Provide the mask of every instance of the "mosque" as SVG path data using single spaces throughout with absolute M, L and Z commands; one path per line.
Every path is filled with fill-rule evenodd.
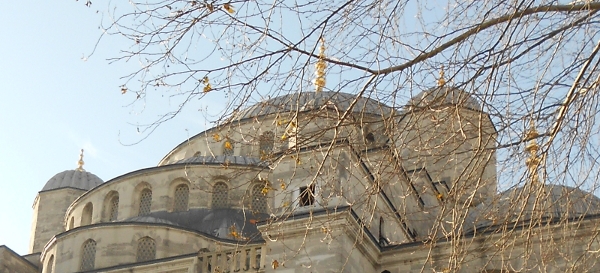
M 546 183 L 537 172 L 540 162 L 535 128 L 525 136 L 528 174 L 521 186 L 501 192 L 497 189 L 496 150 L 497 132 L 491 119 L 477 100 L 465 91 L 449 86 L 441 79 L 439 85 L 416 95 L 403 107 L 393 107 L 359 94 L 325 91 L 294 93 L 265 100 L 231 115 L 227 121 L 185 140 L 173 149 L 154 167 L 138 170 L 104 181 L 85 169 L 82 157 L 77 168 L 58 173 L 41 188 L 34 200 L 29 254 L 21 256 L 5 246 L 0 246 L 0 273 L 133 272 L 282 272 L 567 272 L 600 271 L 597 263 L 600 246 L 598 234 L 600 198 L 579 189 Z

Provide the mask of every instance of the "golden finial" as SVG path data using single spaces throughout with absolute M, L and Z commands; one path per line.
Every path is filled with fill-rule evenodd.
M 445 85 L 446 83 L 446 81 L 444 77 L 445 77 L 444 65 L 442 65 L 440 70 L 438 82 L 438 86 L 441 87 Z
M 526 165 L 531 176 L 531 184 L 539 184 L 538 167 L 541 161 L 537 154 L 539 150 L 539 146 L 537 143 L 536 139 L 539 135 L 535 127 L 533 119 L 531 121 L 530 130 L 525 134 L 525 139 L 530 141 L 525 147 L 525 151 L 529 153 L 529 157 L 526 161 Z
M 316 92 L 321 92 L 323 89 L 326 83 L 325 76 L 326 62 L 324 61 L 325 55 L 325 42 L 324 38 L 321 37 L 320 42 L 321 40 L 321 44 L 319 50 L 319 58 L 315 65 L 316 69 L 315 73 L 316 77 L 314 80 L 314 84 L 316 88 Z
M 78 162 L 78 166 L 76 170 L 80 171 L 84 171 L 83 167 L 84 163 L 83 158 L 83 154 L 84 150 L 82 148 L 81 150 Z

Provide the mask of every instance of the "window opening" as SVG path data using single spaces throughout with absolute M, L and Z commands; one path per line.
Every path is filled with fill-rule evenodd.
M 174 194 L 174 211 L 178 212 L 181 211 L 187 211 L 188 209 L 189 197 L 189 187 L 185 184 L 181 184 L 176 187 Z
M 268 156 L 273 152 L 274 146 L 274 136 L 273 132 L 269 131 L 267 131 L 260 136 L 259 143 L 260 154 L 261 158 L 267 157 Z
M 224 208 L 228 207 L 228 185 L 222 182 L 218 182 L 213 186 L 212 201 L 212 207 L 215 208 Z
M 119 197 L 118 195 L 111 197 L 110 208 L 109 222 L 110 221 L 116 221 L 118 216 Z
M 307 206 L 314 205 L 315 201 L 315 186 L 316 185 L 312 184 L 311 185 L 304 187 L 300 187 L 300 198 L 299 202 L 300 206 Z
M 147 261 L 155 259 L 156 253 L 156 245 L 154 239 L 153 239 L 149 237 L 145 237 L 138 240 L 137 250 L 136 257 L 136 261 L 139 262 Z
M 152 191 L 149 189 L 143 189 L 140 195 L 140 200 L 139 211 L 138 216 L 149 214 L 151 210 L 152 195 Z
M 228 138 L 227 138 L 223 144 L 223 155 L 228 156 L 233 156 L 234 154 L 234 145 L 232 140 Z
M 260 184 L 255 184 L 252 189 L 252 193 L 251 208 L 253 212 L 258 213 L 266 213 L 267 209 L 267 206 L 266 195 L 263 191 L 264 185 Z
M 95 265 L 96 243 L 95 241 L 90 239 L 85 242 L 83 246 L 82 256 L 80 269 L 81 271 L 90 270 L 94 269 Z

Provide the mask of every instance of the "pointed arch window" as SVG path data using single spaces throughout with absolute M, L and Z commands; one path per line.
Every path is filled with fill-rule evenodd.
M 119 195 L 117 194 L 112 197 L 111 198 L 109 204 L 110 207 L 109 212 L 109 221 L 116 221 L 118 217 L 119 199 Z
M 251 210 L 255 213 L 266 213 L 267 211 L 267 201 L 266 196 L 263 192 L 264 185 L 260 184 L 255 184 L 252 189 L 251 194 Z
M 81 219 L 81 226 L 87 225 L 91 224 L 93 212 L 93 205 L 90 201 L 90 203 L 87 203 L 83 209 Z
M 260 136 L 259 140 L 259 144 L 260 154 L 261 158 L 269 155 L 273 152 L 274 146 L 274 136 L 273 132 L 269 131 L 267 131 Z
M 233 156 L 234 154 L 234 144 L 232 140 L 228 138 L 226 138 L 223 144 L 223 155 L 228 156 Z
M 140 194 L 139 212 L 138 214 L 139 216 L 149 214 L 151 210 L 152 195 L 152 191 L 151 190 L 146 188 L 147 189 L 142 190 Z
M 81 260 L 80 271 L 90 270 L 94 269 L 95 265 L 96 246 L 96 242 L 94 240 L 90 239 L 83 244 Z
M 182 185 L 178 185 L 175 189 L 174 196 L 174 210 L 175 212 L 186 211 L 188 210 L 189 196 L 189 189 L 188 185 L 184 184 L 180 184 Z
M 136 261 L 139 262 L 154 260 L 156 255 L 156 247 L 155 240 L 149 237 L 144 237 L 138 240 L 136 256 Z
M 52 273 L 53 271 L 54 259 L 54 255 L 51 255 L 47 263 L 46 267 L 47 269 L 46 268 L 46 273 Z
M 222 182 L 218 182 L 213 186 L 212 201 L 212 208 L 224 208 L 228 207 L 228 185 Z

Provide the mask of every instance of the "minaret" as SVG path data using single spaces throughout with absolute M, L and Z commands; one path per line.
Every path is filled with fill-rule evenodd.
M 319 58 L 315 65 L 316 70 L 315 71 L 316 78 L 314 79 L 315 91 L 318 93 L 322 91 L 326 83 L 325 76 L 326 63 L 324 59 L 325 57 L 325 42 L 324 38 L 320 38 L 321 44 L 319 48 Z
M 540 181 L 538 172 L 538 168 L 541 161 L 537 154 L 539 150 L 539 146 L 537 143 L 536 139 L 539 135 L 535 127 L 533 120 L 532 119 L 530 127 L 531 126 L 530 130 L 526 134 L 525 139 L 530 141 L 525 147 L 525 151 L 529 153 L 529 157 L 526 161 L 526 165 L 530 176 L 529 182 L 533 185 L 539 185 Z

